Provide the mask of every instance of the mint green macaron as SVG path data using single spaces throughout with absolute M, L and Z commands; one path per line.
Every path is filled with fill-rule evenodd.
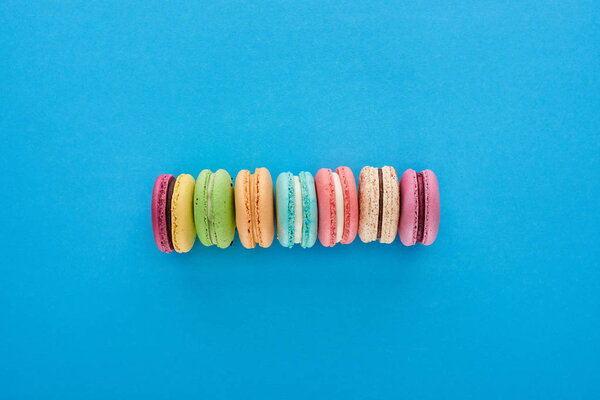
M 199 239 L 204 246 L 209 246 L 216 245 L 220 248 L 225 248 L 230 246 L 233 241 L 236 227 L 235 222 L 235 214 L 234 191 L 232 180 L 227 171 L 220 169 L 214 173 L 206 168 L 199 175 L 196 181 L 194 193 L 194 220 L 197 234 Z
M 281 245 L 285 247 L 293 247 L 296 243 L 301 245 L 304 248 L 311 248 L 315 243 L 317 238 L 318 226 L 318 212 L 316 192 L 313 176 L 308 172 L 303 171 L 296 176 L 289 172 L 281 173 L 277 178 L 275 191 L 277 224 L 277 236 Z

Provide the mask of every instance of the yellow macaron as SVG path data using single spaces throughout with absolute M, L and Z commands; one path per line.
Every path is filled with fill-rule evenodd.
M 188 252 L 193 246 L 196 236 L 196 231 L 194 222 L 193 205 L 195 182 L 194 178 L 188 174 L 180 174 L 177 178 L 174 186 L 171 205 L 171 216 L 172 220 L 171 227 L 173 246 L 175 250 L 180 253 Z

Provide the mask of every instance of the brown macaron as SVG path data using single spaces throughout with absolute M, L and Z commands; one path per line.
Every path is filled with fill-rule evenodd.
M 380 168 L 375 168 L 367 166 L 361 170 L 359 178 L 359 208 L 360 212 L 358 233 L 361 240 L 366 243 L 378 240 L 382 243 L 388 244 L 393 242 L 397 233 L 400 210 L 400 205 L 399 184 L 397 172 L 393 167 L 387 166 Z
M 243 246 L 247 248 L 254 248 L 258 242 L 259 247 L 268 247 L 272 244 L 274 237 L 274 230 L 275 224 L 273 186 L 271 175 L 266 168 L 256 168 L 254 175 L 247 170 L 243 170 L 238 173 L 235 183 L 235 195 L 236 223 L 239 237 Z

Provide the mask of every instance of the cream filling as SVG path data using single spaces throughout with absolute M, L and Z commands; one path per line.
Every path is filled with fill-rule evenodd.
M 344 223 L 344 208 L 343 193 L 340 179 L 338 174 L 334 172 L 333 176 L 335 191 L 336 215 L 336 243 L 341 241 L 343 233 Z
M 302 197 L 300 181 L 298 176 L 294 176 L 293 179 L 294 183 L 295 203 L 295 232 L 294 243 L 301 243 L 302 237 L 303 216 L 302 203 Z
M 212 194 L 215 174 L 214 173 L 210 175 L 208 186 L 207 203 L 207 216 L 209 231 L 210 236 L 212 244 L 216 244 L 216 238 L 213 225 L 212 206 Z

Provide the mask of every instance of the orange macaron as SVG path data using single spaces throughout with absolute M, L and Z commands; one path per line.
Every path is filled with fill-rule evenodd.
M 245 248 L 254 248 L 257 244 L 261 247 L 268 247 L 273 243 L 275 226 L 274 207 L 273 182 L 269 171 L 265 168 L 257 168 L 252 175 L 249 170 L 242 170 L 237 175 L 235 183 L 235 197 L 236 223 L 239 237 L 242 244 Z

